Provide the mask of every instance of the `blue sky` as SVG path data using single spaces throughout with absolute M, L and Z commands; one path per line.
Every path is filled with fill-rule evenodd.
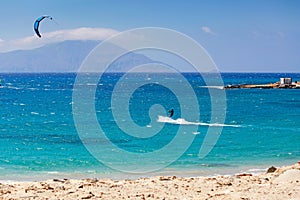
M 28 0 L 24 1 L 12 0 L 2 0 L 0 4 L 0 48 L 2 43 L 2 51 L 23 38 L 28 38 L 34 35 L 32 27 L 35 19 L 40 16 L 45 14 L 53 16 L 56 23 L 47 23 L 47 26 L 43 24 L 43 33 L 56 31 L 77 29 L 82 27 L 95 28 L 100 31 L 109 30 L 109 34 L 134 28 L 151 26 L 169 28 L 179 31 L 191 37 L 200 43 L 209 53 L 221 71 L 269 71 L 300 72 L 300 43 L 299 39 L 300 33 L 300 1 L 284 0 L 224 1 L 218 0 L 206 1 L 192 0 L 188 1 L 170 0 L 105 0 L 56 0 L 44 1 Z

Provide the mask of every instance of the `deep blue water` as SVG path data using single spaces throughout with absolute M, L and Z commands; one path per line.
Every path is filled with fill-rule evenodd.
M 87 91 L 95 87 L 94 107 L 97 119 L 105 135 L 115 146 L 108 155 L 99 155 L 109 157 L 113 165 L 120 167 L 128 165 L 139 168 L 151 168 L 157 164 L 155 156 L 152 162 L 137 160 L 128 161 L 119 156 L 118 148 L 137 154 L 152 152 L 162 148 L 174 139 L 181 126 L 197 130 L 193 132 L 186 131 L 182 134 L 195 137 L 192 143 L 179 159 L 156 173 L 192 175 L 206 175 L 235 173 L 250 170 L 264 169 L 271 165 L 278 166 L 292 164 L 298 161 L 300 157 L 300 90 L 294 89 L 239 89 L 225 90 L 226 96 L 226 116 L 224 124 L 233 126 L 224 126 L 219 139 L 209 154 L 203 158 L 199 158 L 198 153 L 209 126 L 200 126 L 184 123 L 180 124 L 164 123 L 157 121 L 151 121 L 148 110 L 157 103 L 165 108 L 164 115 L 168 115 L 167 110 L 172 107 L 175 111 L 172 118 L 176 121 L 179 117 L 191 123 L 205 122 L 209 124 L 211 115 L 211 101 L 208 89 L 199 74 L 184 74 L 196 95 L 201 114 L 198 119 L 191 118 L 187 115 L 182 116 L 184 108 L 194 105 L 182 105 L 178 99 L 178 95 L 188 102 L 190 97 L 186 92 L 185 88 L 181 89 L 173 74 L 155 74 L 156 78 L 175 85 L 179 92 L 176 94 L 171 90 L 157 82 L 138 87 L 132 94 L 129 100 L 130 119 L 124 118 L 125 127 L 129 120 L 150 131 L 157 125 L 161 125 L 162 129 L 156 134 L 150 137 L 143 138 L 130 135 L 119 127 L 112 112 L 114 108 L 111 102 L 115 86 L 123 74 L 105 74 L 96 86 L 88 83 L 89 78 L 97 76 L 96 74 L 86 75 L 87 82 L 80 86 L 80 90 Z M 90 153 L 84 144 L 100 149 L 97 153 L 103 153 L 102 149 L 109 147 L 107 141 L 101 137 L 94 137 L 97 132 L 93 127 L 89 117 L 84 119 L 85 130 L 90 137 L 83 138 L 78 134 L 73 117 L 74 113 L 73 104 L 78 105 L 73 100 L 74 85 L 76 78 L 76 74 L 46 74 L 0 74 L 1 83 L 0 94 L 1 117 L 0 126 L 0 179 L 41 179 L 51 177 L 117 177 L 132 176 L 107 167 L 107 164 L 99 161 Z M 300 74 L 260 73 L 223 73 L 222 77 L 225 84 L 262 83 L 277 82 L 280 77 L 291 77 L 295 80 L 300 80 Z M 129 81 L 137 83 L 143 80 L 150 80 L 153 75 L 145 74 L 134 74 Z M 162 156 L 169 158 L 181 147 L 177 144 L 172 152 L 162 152 Z M 117 98 L 123 98 L 131 89 L 115 94 Z M 189 110 L 192 116 L 193 110 Z

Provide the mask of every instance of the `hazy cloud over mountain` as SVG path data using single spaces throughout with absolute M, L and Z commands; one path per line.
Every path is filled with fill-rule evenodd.
M 103 40 L 119 32 L 117 31 L 112 29 L 100 28 L 91 28 L 83 27 L 81 28 L 64 30 L 60 30 L 51 32 L 41 33 L 43 37 L 39 38 L 35 35 L 34 35 L 27 37 L 14 40 L 5 41 L 0 39 L 0 52 L 7 52 L 17 50 L 23 50 L 32 49 L 44 46 L 44 45 L 54 43 L 60 42 L 68 40 L 99 40 L 97 41 Z

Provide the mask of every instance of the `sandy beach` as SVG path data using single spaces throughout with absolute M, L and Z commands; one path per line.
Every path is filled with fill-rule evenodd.
M 89 179 L 75 180 L 63 179 L 54 179 L 45 181 L 33 182 L 14 182 L 10 183 L 0 182 L 0 199 L 229 199 L 270 199 L 274 200 L 279 199 L 285 199 L 296 200 L 300 199 L 300 162 L 294 165 L 277 168 L 274 172 L 270 172 L 256 175 L 250 174 L 238 174 L 230 176 L 202 177 L 193 177 L 185 178 L 173 176 L 161 176 L 145 178 L 134 180 Z

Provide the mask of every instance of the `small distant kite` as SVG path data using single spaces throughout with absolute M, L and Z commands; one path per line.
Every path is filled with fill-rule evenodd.
M 34 30 L 38 37 L 42 37 L 41 36 L 39 32 L 39 25 L 42 20 L 46 18 L 50 18 L 48 19 L 52 20 L 52 17 L 50 16 L 45 16 L 47 15 L 43 16 L 42 16 L 37 19 L 36 20 L 34 23 Z

